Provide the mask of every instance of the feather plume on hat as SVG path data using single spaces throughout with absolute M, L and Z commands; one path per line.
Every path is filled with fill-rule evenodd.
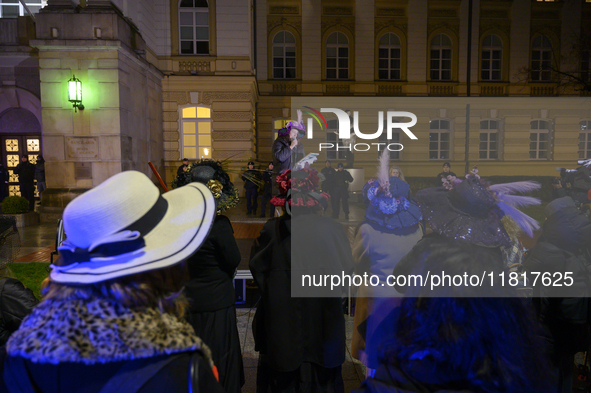
M 390 196 L 389 185 L 390 187 L 389 178 L 389 168 L 390 156 L 389 151 L 386 147 L 381 155 L 379 159 L 379 164 L 377 168 L 378 169 L 377 173 L 377 177 L 381 191 L 382 191 L 387 195 L 385 196 Z
M 541 184 L 533 181 L 521 181 L 519 182 L 505 183 L 493 185 L 489 187 L 498 201 L 497 206 L 519 226 L 529 237 L 533 237 L 533 231 L 540 228 L 539 223 L 534 219 L 517 209 L 517 207 L 527 207 L 541 204 L 541 200 L 537 198 L 526 196 L 512 194 L 530 192 L 541 188 Z

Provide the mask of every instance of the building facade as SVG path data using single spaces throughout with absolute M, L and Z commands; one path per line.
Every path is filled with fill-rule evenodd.
M 578 0 L 550 1 L 512 0 L 162 0 L 133 1 L 129 0 L 41 0 L 29 2 L 3 2 L 0 7 L 0 131 L 3 163 L 12 169 L 19 155 L 45 154 L 48 191 L 44 192 L 42 204 L 47 214 L 58 213 L 72 197 L 122 170 L 135 169 L 150 174 L 147 163 L 152 162 L 169 186 L 183 157 L 227 160 L 232 172 L 239 172 L 248 160 L 258 160 L 263 168 L 272 158 L 271 145 L 277 130 L 295 115 L 291 99 L 307 97 L 396 98 L 403 110 L 404 97 L 429 97 L 417 111 L 420 144 L 405 144 L 405 151 L 391 156 L 410 176 L 432 176 L 446 160 L 462 168 L 466 160 L 466 123 L 469 127 L 468 161 L 492 175 L 525 174 L 553 175 L 555 166 L 572 166 L 574 158 L 591 158 L 591 112 L 583 105 L 558 111 L 554 99 L 560 96 L 588 100 L 590 73 L 591 1 Z M 494 97 L 490 105 L 466 116 L 456 97 Z M 81 82 L 83 110 L 76 110 L 68 100 L 68 81 L 76 77 Z M 521 109 L 505 107 L 503 97 L 535 97 L 536 101 Z M 356 155 L 356 164 L 371 174 L 376 154 L 362 151 Z M 343 159 L 342 151 L 321 152 L 319 159 Z M 314 137 L 342 144 L 332 131 Z M 10 192 L 18 195 L 18 177 L 11 173 Z

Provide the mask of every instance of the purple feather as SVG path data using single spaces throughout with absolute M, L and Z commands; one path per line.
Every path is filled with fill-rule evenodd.
M 540 227 L 538 222 L 524 213 L 510 205 L 502 201 L 498 201 L 497 206 L 519 226 L 530 238 L 533 238 L 533 231 L 539 229 Z
M 541 200 L 537 198 L 526 196 L 513 195 L 505 194 L 498 194 L 498 199 L 512 206 L 517 207 L 525 207 L 535 205 L 541 205 Z
M 506 183 L 491 185 L 490 189 L 500 194 L 505 194 L 524 193 L 533 191 L 541 188 L 541 184 L 533 181 L 523 181 L 519 182 Z

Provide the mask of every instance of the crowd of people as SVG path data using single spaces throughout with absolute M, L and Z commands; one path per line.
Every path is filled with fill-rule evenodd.
M 590 346 L 589 277 L 591 223 L 570 196 L 559 197 L 545 207 L 546 220 L 536 245 L 527 256 L 519 239 L 540 229 L 539 224 L 517 208 L 540 204 L 540 200 L 523 194 L 540 188 L 535 182 L 492 184 L 479 176 L 476 170 L 459 179 L 446 162 L 435 186 L 412 193 L 401 168 L 391 165 L 387 151 L 380 156 L 377 173 L 361 190 L 366 213 L 350 239 L 339 217 L 341 206 L 348 220 L 347 185 L 354 180 L 340 162 L 335 170 L 328 159 L 320 172 L 308 166 L 296 171 L 284 162 L 271 162 L 264 171 L 256 171 L 251 161 L 242 177 L 246 184 L 248 214 L 257 214 L 257 194 L 262 191 L 260 214 L 281 212 L 266 222 L 252 246 L 248 264 L 260 295 L 252 327 L 258 359 L 257 392 L 344 392 L 343 371 L 347 343 L 342 301 L 350 286 L 305 286 L 303 276 L 352 275 L 375 277 L 378 283 L 387 283 L 390 277 L 470 276 L 488 278 L 477 285 L 422 285 L 396 281 L 394 285 L 357 284 L 351 352 L 366 368 L 366 379 L 356 392 L 571 392 L 574 355 Z M 62 214 L 67 237 L 61 247 L 59 260 L 53 265 L 39 305 L 18 282 L 0 278 L 3 297 L 10 290 L 18 291 L 28 307 L 12 307 L 20 312 L 16 324 L 3 316 L 5 348 L 0 354 L 4 369 L 0 392 L 240 392 L 245 381 L 237 323 L 233 282 L 241 257 L 230 220 L 224 213 L 238 205 L 238 192 L 223 164 L 213 160 L 185 161 L 179 170 L 175 189 L 162 194 L 146 175 L 133 171 L 121 172 L 70 202 Z M 279 133 L 277 144 L 284 159 L 292 163 L 303 124 L 296 122 Z M 527 272 L 574 273 L 572 290 L 563 290 L 527 276 Z M 509 286 L 509 273 L 522 274 L 513 281 Z M 332 218 L 324 214 L 331 203 Z

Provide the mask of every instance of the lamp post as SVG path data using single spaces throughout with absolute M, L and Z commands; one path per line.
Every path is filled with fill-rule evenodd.
M 78 109 L 83 110 L 84 106 L 82 103 L 82 91 L 81 84 L 80 80 L 73 75 L 71 79 L 68 82 L 68 101 L 72 103 L 74 108 L 76 113 Z

